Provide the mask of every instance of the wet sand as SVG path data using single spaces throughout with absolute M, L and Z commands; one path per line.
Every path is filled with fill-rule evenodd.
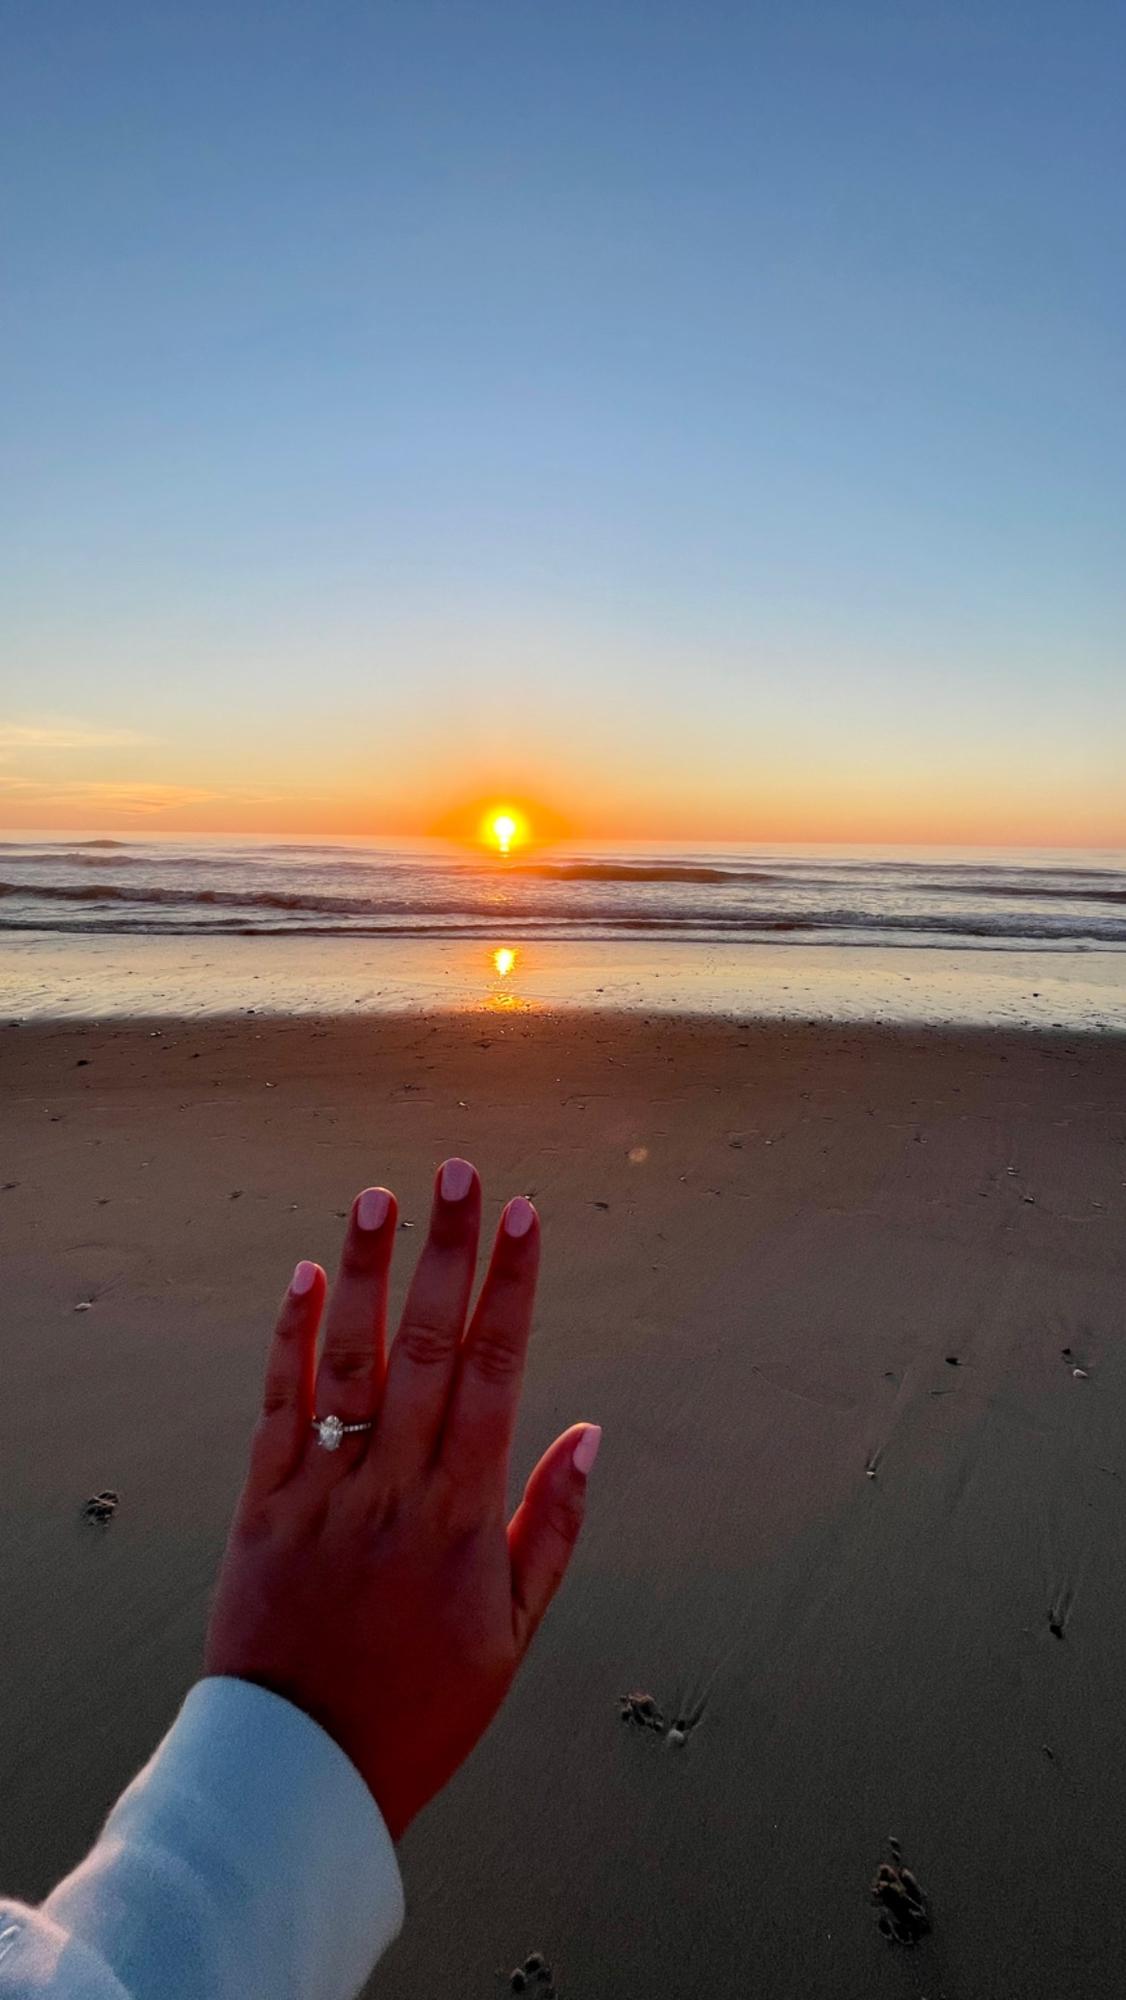
M 542 1307 L 513 1476 L 572 1418 L 605 1424 L 589 1527 L 570 1582 L 505 1713 L 465 1771 L 404 1842 L 409 1927 L 374 1982 L 386 2000 L 503 1995 L 509 1969 L 542 1951 L 563 2000 L 758 1994 L 790 2000 L 1027 2000 L 1120 1993 L 1126 1931 L 1126 1040 L 570 1016 L 469 1016 L 36 1025 L 2 1031 L 4 1326 L 0 1878 L 11 1892 L 35 1897 L 77 1856 L 196 1673 L 208 1589 L 240 1471 L 273 1301 L 299 1254 L 332 1260 L 346 1203 L 365 1180 L 388 1179 L 420 1231 L 433 1163 L 455 1149 L 481 1165 L 491 1214 L 512 1191 L 534 1192 L 547 1232 Z M 868 1890 L 891 1837 L 925 1893 L 932 1929 L 913 1947 L 884 1940 Z M 107 1488 L 121 1496 L 107 1525 L 82 1520 L 84 1502 Z M 655 1718 L 620 1717 L 629 1691 L 652 1696 Z

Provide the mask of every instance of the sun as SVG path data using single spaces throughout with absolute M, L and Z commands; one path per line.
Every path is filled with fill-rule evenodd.
M 481 828 L 481 837 L 484 843 L 495 848 L 501 856 L 508 856 L 513 848 L 526 842 L 529 837 L 529 828 L 526 816 L 515 807 L 508 805 L 497 805 L 489 808 L 484 817 Z

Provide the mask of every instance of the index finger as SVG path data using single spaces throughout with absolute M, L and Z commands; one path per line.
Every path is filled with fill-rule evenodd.
M 320 1266 L 303 1259 L 297 1266 L 279 1310 L 267 1364 L 260 1417 L 252 1443 L 246 1494 L 258 1500 L 285 1483 L 302 1458 L 313 1415 L 313 1381 L 317 1334 L 325 1296 L 325 1275 Z
M 502 1216 L 486 1278 L 458 1358 L 457 1372 L 443 1431 L 438 1461 L 461 1493 L 475 1493 L 481 1501 L 503 1504 L 507 1460 L 515 1423 L 532 1320 L 540 1252 L 539 1220 L 531 1201 L 518 1196 L 509 1202 Z

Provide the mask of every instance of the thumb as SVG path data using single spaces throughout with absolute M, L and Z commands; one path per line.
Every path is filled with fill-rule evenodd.
M 572 1426 L 549 1447 L 529 1478 L 522 1502 L 509 1524 L 508 1539 L 512 1579 L 514 1628 L 520 1653 L 525 1650 L 563 1579 L 583 1523 L 588 1478 L 601 1442 L 601 1427 L 590 1423 Z

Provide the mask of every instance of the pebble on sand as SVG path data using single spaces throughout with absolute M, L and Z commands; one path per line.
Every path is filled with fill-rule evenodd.
M 87 1500 L 82 1510 L 84 1518 L 92 1522 L 106 1525 L 113 1516 L 118 1506 L 119 1496 L 117 1492 L 111 1489 L 105 1489 Z

